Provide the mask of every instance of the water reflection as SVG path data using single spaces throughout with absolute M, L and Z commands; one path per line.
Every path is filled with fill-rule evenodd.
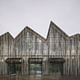
M 47 76 L 0 76 L 0 80 L 80 80 L 80 77 L 68 76 L 59 77 Z

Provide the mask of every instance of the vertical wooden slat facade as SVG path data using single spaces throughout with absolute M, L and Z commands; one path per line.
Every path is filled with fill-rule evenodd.
M 10 32 L 9 34 L 8 32 L 0 36 L 0 74 L 7 74 L 7 62 L 6 64 L 5 60 L 10 57 L 14 57 L 14 50 L 13 52 L 14 46 L 14 40 L 12 36 L 11 37 Z
M 21 71 L 22 76 L 23 75 L 28 75 L 29 73 L 29 67 L 28 63 L 29 64 L 28 60 L 31 58 L 35 58 L 35 59 L 39 58 L 40 59 L 41 57 L 42 61 L 42 71 L 43 75 L 45 74 L 49 74 L 49 67 L 48 60 L 51 58 L 60 58 L 65 60 L 64 64 L 63 65 L 63 74 L 66 75 L 72 75 L 79 76 L 80 74 L 80 36 L 79 34 L 75 35 L 74 35 L 70 37 L 65 33 L 56 25 L 52 22 L 51 21 L 47 37 L 46 39 L 41 36 L 37 33 L 28 27 L 25 27 L 16 38 L 14 38 L 9 34 L 11 33 L 6 33 L 0 36 L 0 74 L 8 74 L 8 70 L 7 68 L 8 66 L 6 62 L 6 59 L 11 58 L 22 58 L 23 60 L 21 68 L 22 73 Z

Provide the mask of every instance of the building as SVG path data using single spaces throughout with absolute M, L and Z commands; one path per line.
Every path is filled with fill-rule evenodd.
M 72 75 L 79 76 L 80 74 L 80 34 L 72 35 L 74 36 L 69 36 L 56 25 L 51 21 L 47 36 L 47 38 L 46 39 L 37 33 L 33 30 L 28 27 L 25 27 L 14 39 L 9 32 L 6 33 L 0 36 L 0 74 L 5 74 L 9 75 L 13 74 L 30 75 Z

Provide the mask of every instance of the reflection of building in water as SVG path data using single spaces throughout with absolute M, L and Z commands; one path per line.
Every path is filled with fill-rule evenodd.
M 26 27 L 15 37 L 17 38 L 13 38 L 8 32 L 0 36 L 0 74 L 16 74 L 16 73 L 24 75 L 56 75 L 80 75 L 80 43 L 80 36 L 79 34 L 73 35 L 75 36 L 70 36 L 70 37 L 65 33 L 58 27 L 52 22 L 51 21 L 47 37 L 46 39 L 44 38 L 40 35 L 28 27 Z

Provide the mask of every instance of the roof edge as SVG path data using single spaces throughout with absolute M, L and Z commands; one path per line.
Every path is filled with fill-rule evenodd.
M 29 30 L 27 31 L 31 32 L 38 37 L 43 40 L 46 41 L 46 39 L 38 33 L 29 27 L 28 26 L 24 26 L 26 27 L 14 38 L 17 39 L 24 30 Z
M 60 31 L 67 37 L 70 37 L 66 34 L 68 33 L 66 33 L 60 28 L 52 21 L 51 20 L 51 24 L 55 26 L 53 27 L 55 27 Z
M 10 35 L 14 40 L 14 38 L 11 34 L 10 32 L 5 32 L 7 33 L 4 33 L 1 35 L 0 36 L 1 37 L 7 34 Z

